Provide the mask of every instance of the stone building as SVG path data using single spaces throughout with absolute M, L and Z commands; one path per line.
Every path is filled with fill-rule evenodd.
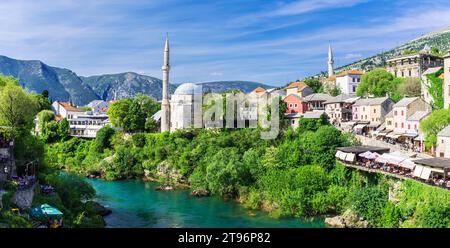
M 441 157 L 450 158 L 450 125 L 448 126 L 438 133 L 437 138 L 436 157 Z
M 355 102 L 360 97 L 353 97 L 349 95 L 346 95 L 342 94 L 335 97 L 333 97 L 325 102 L 324 103 L 325 107 L 325 111 L 328 116 L 331 123 L 336 123 L 338 124 L 343 122 L 347 122 L 352 120 L 352 107 Z
M 435 67 L 439 67 L 443 66 L 443 58 L 426 52 L 420 52 L 416 54 L 411 54 L 398 56 L 387 60 L 386 62 L 388 71 L 397 77 L 415 77 L 420 78 L 423 73 L 429 68 Z
M 294 94 L 300 97 L 305 97 L 309 95 L 314 93 L 312 89 L 305 83 L 301 81 L 297 81 L 288 85 L 288 86 L 286 89 L 286 95 L 288 96 L 292 94 Z
M 376 129 L 385 122 L 385 118 L 388 113 L 392 110 L 394 103 L 389 97 L 381 97 L 377 98 L 363 98 L 356 100 L 352 107 L 353 121 L 359 124 L 354 128 L 357 133 L 366 133 Z
M 356 91 L 357 87 L 361 81 L 361 77 L 363 74 L 363 72 L 358 70 L 348 70 L 340 73 L 336 75 L 336 86 L 340 88 L 342 94 L 351 95 L 353 96 L 356 95 Z
M 422 99 L 418 97 L 411 97 L 409 98 L 404 98 L 397 103 L 393 107 L 393 123 L 394 127 L 393 131 L 397 134 L 401 134 L 405 133 L 408 129 L 407 123 L 408 119 L 414 115 L 417 111 L 430 112 L 432 107 Z

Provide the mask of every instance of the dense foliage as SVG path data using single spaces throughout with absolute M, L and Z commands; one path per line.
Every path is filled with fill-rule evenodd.
M 123 128 L 124 130 L 129 132 L 144 131 L 154 131 L 156 128 L 156 122 L 151 118 L 153 114 L 157 112 L 160 108 L 160 104 L 155 100 L 149 97 L 142 94 L 139 94 L 133 98 L 129 98 L 113 102 L 108 110 L 108 115 L 112 124 L 117 127 Z
M 92 198 L 95 194 L 94 189 L 81 178 L 69 175 L 63 176 L 57 171 L 47 167 L 44 159 L 45 147 L 44 141 L 62 141 L 67 138 L 68 122 L 63 120 L 57 124 L 54 120 L 54 114 L 49 110 L 48 90 L 40 94 L 31 94 L 20 87 L 14 78 L 0 76 L 0 129 L 2 136 L 14 140 L 13 152 L 18 175 L 22 176 L 24 172 L 24 165 L 33 162 L 39 164 L 39 183 L 46 183 L 54 186 L 56 190 L 55 194 L 44 196 L 40 194 L 39 184 L 36 188 L 32 206 L 36 206 L 46 203 L 58 208 L 64 213 L 64 219 L 67 226 L 92 227 L 103 227 L 103 219 L 95 212 L 93 206 L 84 200 Z M 17 189 L 16 183 L 7 180 L 0 188 L 6 192 L 2 197 L 0 212 L 0 227 L 33 227 L 24 209 L 21 214 L 13 213 L 9 210 L 16 207 L 11 201 Z M 35 126 L 34 119 L 37 114 L 39 129 L 43 130 L 43 134 L 39 137 L 32 134 L 32 130 Z
M 437 134 L 447 126 L 450 125 L 450 109 L 440 109 L 433 111 L 427 118 L 421 121 L 419 129 L 425 134 L 425 143 L 428 148 L 429 148 L 436 145 L 437 139 Z
M 444 101 L 443 86 L 442 88 L 443 83 L 443 79 L 439 78 L 440 75 L 444 72 L 442 67 L 442 69 L 433 74 L 431 74 L 427 75 L 428 80 L 430 81 L 430 85 L 428 87 L 427 86 L 429 94 L 433 97 L 432 105 L 434 109 L 440 109 L 444 108 Z
M 449 196 L 448 192 L 410 182 L 403 184 L 404 189 L 398 193 L 399 202 L 388 201 L 388 191 L 392 183 L 383 176 L 362 173 L 347 168 L 335 161 L 334 156 L 337 147 L 352 145 L 357 143 L 352 136 L 342 133 L 327 123 L 325 117 L 317 120 L 302 119 L 298 130 L 286 129 L 276 140 L 262 140 L 259 135 L 260 129 L 205 129 L 186 130 L 169 133 L 143 133 L 127 134 L 105 130 L 96 139 L 91 141 L 74 138 L 62 143 L 53 144 L 48 147 L 47 160 L 50 164 L 58 168 L 62 166 L 71 171 L 81 174 L 98 174 L 109 180 L 148 176 L 157 179 L 164 184 L 172 184 L 188 182 L 192 188 L 210 191 L 212 194 L 235 197 L 247 208 L 267 210 L 273 217 L 294 216 L 302 218 L 326 214 L 340 214 L 349 209 L 366 220 L 374 227 L 427 226 L 439 226 L 448 225 L 448 221 L 439 214 L 432 215 L 435 208 L 442 208 Z M 437 203 L 431 203 L 435 197 L 441 198 Z M 414 194 L 421 195 L 423 199 L 418 200 Z M 429 204 L 422 204 L 425 198 Z M 435 193 L 428 194 L 429 189 Z

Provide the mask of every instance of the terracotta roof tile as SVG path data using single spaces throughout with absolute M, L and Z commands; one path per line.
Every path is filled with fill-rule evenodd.
M 306 83 L 305 83 L 301 81 L 299 81 L 289 84 L 287 88 L 296 88 L 296 87 L 300 90 L 305 89 L 303 88 L 307 87 Z
M 361 75 L 365 73 L 359 70 L 345 70 L 347 71 L 340 72 L 340 73 L 335 76 L 337 77 L 341 77 L 347 75 Z
M 60 105 L 65 109 L 67 110 L 65 111 L 78 112 L 85 112 L 82 110 L 77 108 L 77 107 L 71 105 L 73 104 L 66 102 L 59 102 Z

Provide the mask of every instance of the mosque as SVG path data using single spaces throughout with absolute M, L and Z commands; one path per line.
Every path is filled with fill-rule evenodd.
M 166 37 L 164 52 L 164 62 L 162 67 L 163 75 L 163 86 L 161 112 L 161 132 L 169 131 L 173 131 L 177 129 L 181 129 L 195 127 L 202 127 L 202 95 L 203 91 L 201 85 L 190 83 L 181 84 L 175 91 L 169 99 L 169 80 L 170 64 L 169 60 L 170 56 L 169 41 L 168 37 Z

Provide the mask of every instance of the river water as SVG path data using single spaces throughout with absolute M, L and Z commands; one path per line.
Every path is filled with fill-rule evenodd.
M 266 213 L 259 211 L 250 211 L 233 201 L 225 201 L 219 197 L 207 197 L 201 198 L 189 197 L 189 190 L 163 191 L 156 191 L 157 184 L 138 180 L 114 181 L 113 182 L 94 179 L 87 179 L 97 192 L 97 197 L 96 201 L 105 206 L 112 209 L 113 213 L 105 218 L 108 227 L 203 227 L 207 228 L 220 227 L 230 228 L 243 227 L 290 227 L 294 228 L 303 227 L 324 227 L 325 225 L 322 219 L 317 219 L 313 221 L 302 221 L 298 219 L 291 218 L 283 219 L 276 219 L 269 217 Z

